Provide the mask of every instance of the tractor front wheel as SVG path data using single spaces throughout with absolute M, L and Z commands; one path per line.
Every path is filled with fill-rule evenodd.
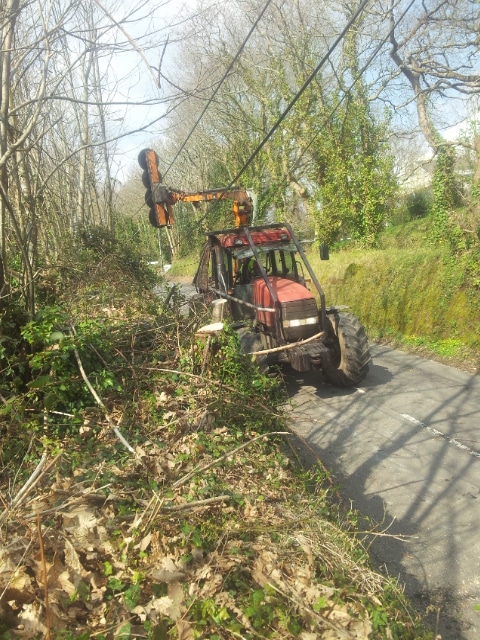
M 329 348 L 329 355 L 322 364 L 323 372 L 328 382 L 339 387 L 348 387 L 357 385 L 364 379 L 368 371 L 371 358 L 368 345 L 368 341 L 364 328 L 360 322 L 353 314 L 335 311 L 327 314 L 328 324 L 327 328 L 328 336 L 326 344 Z
M 261 373 L 266 373 L 268 370 L 267 355 L 262 355 L 254 356 L 255 353 L 263 350 L 262 342 L 260 337 L 257 333 L 246 327 L 243 327 L 236 331 L 239 337 L 241 352 L 245 354 L 251 354 L 251 358 L 255 360 Z

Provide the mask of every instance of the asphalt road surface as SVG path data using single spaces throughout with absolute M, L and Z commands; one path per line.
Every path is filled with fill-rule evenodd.
M 374 345 L 371 349 L 373 358 L 367 378 L 359 388 L 341 390 L 321 382 L 318 375 L 288 372 L 286 381 L 290 401 L 289 410 L 293 427 L 332 472 L 341 487 L 341 493 L 362 514 L 382 523 L 381 529 L 389 528 L 387 534 L 405 536 L 402 541 L 386 536 L 375 538 L 370 548 L 371 557 L 377 567 L 400 580 L 410 598 L 423 612 L 432 604 L 429 621 L 444 640 L 478 640 L 480 636 L 480 564 L 480 377 L 383 346 Z

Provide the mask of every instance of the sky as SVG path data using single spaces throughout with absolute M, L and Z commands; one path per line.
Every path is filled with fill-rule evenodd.
M 109 63 L 108 73 L 115 85 L 115 90 L 108 93 L 110 102 L 129 101 L 128 105 L 115 107 L 110 129 L 112 133 L 125 132 L 133 132 L 119 140 L 116 145 L 117 149 L 115 160 L 117 179 L 123 182 L 136 164 L 139 151 L 152 143 L 160 134 L 165 123 L 161 119 L 165 112 L 165 104 L 141 105 L 144 100 L 156 101 L 163 97 L 164 89 L 156 87 L 157 69 L 162 53 L 161 44 L 150 46 L 155 40 L 159 43 L 163 42 L 171 32 L 177 22 L 177 18 L 184 5 L 192 4 L 193 0 L 158 0 L 155 4 L 144 5 L 142 9 L 137 12 L 136 16 L 140 16 L 155 7 L 152 15 L 137 22 L 131 22 L 125 26 L 125 31 L 133 44 L 128 52 L 119 52 Z M 175 44 L 170 42 L 166 48 L 161 67 L 170 75 Z M 114 16 L 118 20 L 133 6 L 129 0 L 122 0 L 122 5 Z M 120 37 L 125 40 L 125 33 Z M 142 131 L 138 130 L 147 127 Z
M 116 165 L 117 179 L 123 183 L 137 166 L 137 158 L 139 151 L 147 146 L 154 146 L 166 124 L 162 117 L 165 112 L 165 105 L 155 104 L 147 107 L 140 104 L 143 100 L 160 98 L 167 87 L 166 82 L 159 90 L 147 65 L 158 67 L 161 55 L 161 43 L 170 34 L 171 40 L 166 49 L 162 64 L 162 68 L 170 78 L 175 79 L 175 45 L 173 41 L 173 30 L 178 24 L 178 17 L 184 8 L 191 9 L 198 0 L 156 0 L 152 3 L 144 4 L 143 0 L 137 0 L 137 4 L 132 5 L 130 0 L 120 0 L 119 10 L 115 16 L 116 20 L 132 7 L 138 7 L 137 16 L 153 10 L 153 15 L 138 22 L 130 22 L 126 28 L 130 37 L 135 40 L 142 52 L 132 51 L 114 56 L 112 69 L 116 77 L 123 78 L 111 99 L 124 100 L 126 96 L 131 103 L 128 107 L 119 108 L 112 126 L 121 128 L 125 131 L 135 131 L 153 121 L 159 119 L 144 131 L 130 134 L 117 143 Z M 442 135 L 449 140 L 456 140 L 468 127 L 469 122 L 465 113 L 464 120 L 443 130 Z M 149 49 L 148 44 L 155 39 L 158 43 Z M 210 0 L 210 2 L 222 3 L 229 0 Z M 412 124 L 417 117 L 412 112 Z M 458 113 L 451 114 L 458 117 Z

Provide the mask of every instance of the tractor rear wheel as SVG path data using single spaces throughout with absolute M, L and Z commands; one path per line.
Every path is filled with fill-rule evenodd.
M 364 328 L 358 319 L 350 313 L 336 311 L 327 314 L 328 326 L 328 337 L 326 343 L 329 348 L 329 355 L 322 366 L 325 377 L 332 384 L 339 387 L 349 387 L 359 384 L 367 374 L 371 358 L 368 345 L 368 341 Z

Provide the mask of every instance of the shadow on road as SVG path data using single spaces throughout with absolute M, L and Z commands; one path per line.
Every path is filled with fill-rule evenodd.
M 418 475 L 395 473 L 388 474 L 388 467 L 393 459 L 400 468 L 399 459 L 407 459 L 432 435 L 423 433 L 421 426 L 409 425 L 382 431 L 382 419 L 386 422 L 394 412 L 391 403 L 393 398 L 413 392 L 408 387 L 408 379 L 421 399 L 431 382 L 420 370 L 419 377 L 411 374 L 412 358 L 387 366 L 372 362 L 368 378 L 360 389 L 338 389 L 326 384 L 318 374 L 299 374 L 289 370 L 285 372 L 285 384 L 291 405 L 290 414 L 294 428 L 300 436 L 299 443 L 305 438 L 310 447 L 299 446 L 306 464 L 313 464 L 315 454 L 339 482 L 344 499 L 366 518 L 365 530 L 372 530 L 372 520 L 380 524 L 378 530 L 385 530 L 385 535 L 366 536 L 365 541 L 375 568 L 399 580 L 412 603 L 443 640 L 470 640 L 474 637 L 465 612 L 465 599 L 458 600 L 458 590 L 450 588 L 449 584 L 462 585 L 460 556 L 465 553 L 459 535 L 465 526 L 460 517 L 462 506 L 458 504 L 461 480 L 474 464 L 480 472 L 480 460 L 459 451 L 455 474 L 445 478 L 444 459 L 452 454 L 451 442 L 447 439 L 435 443 L 434 453 L 421 459 L 422 473 Z M 452 439 L 461 427 L 461 420 L 469 410 L 466 405 L 476 385 L 473 381 L 452 386 L 445 394 L 442 401 L 424 412 L 421 417 L 423 423 L 434 425 Z M 430 545 L 441 545 L 448 557 L 448 571 L 443 586 L 431 579 Z M 450 504 L 447 521 L 426 536 L 425 524 L 439 504 Z M 390 494 L 396 494 L 400 489 L 407 497 L 401 518 L 394 517 L 385 506 Z M 372 482 L 382 483 L 382 498 L 377 489 L 372 489 Z M 383 353 L 382 348 L 377 348 L 377 357 Z M 354 460 L 357 443 L 359 456 Z M 466 600 L 475 596 L 467 592 Z M 473 601 L 466 606 L 473 609 Z M 401 424 L 401 413 L 397 419 Z

